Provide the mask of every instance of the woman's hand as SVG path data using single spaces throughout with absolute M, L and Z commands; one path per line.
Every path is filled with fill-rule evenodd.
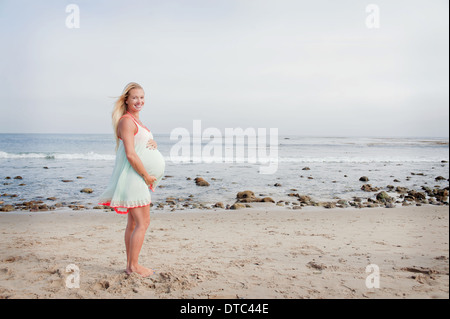
M 153 176 L 148 175 L 144 177 L 144 180 L 147 185 L 147 186 L 151 187 L 153 183 L 158 179 L 154 176 Z
M 157 144 L 155 140 L 151 139 L 149 139 L 146 145 L 146 148 L 153 150 L 151 149 L 157 149 Z

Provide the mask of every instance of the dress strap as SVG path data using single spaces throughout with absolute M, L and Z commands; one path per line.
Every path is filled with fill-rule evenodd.
M 139 124 L 133 116 L 127 111 L 127 113 L 122 116 L 121 118 L 120 116 L 119 122 L 120 120 L 121 119 L 125 117 L 131 118 L 136 125 L 140 125 Z
M 149 132 L 151 131 L 145 126 L 141 123 L 139 123 L 133 115 L 127 111 L 127 113 L 130 117 L 131 115 L 131 117 L 137 125 L 142 127 L 148 131 Z

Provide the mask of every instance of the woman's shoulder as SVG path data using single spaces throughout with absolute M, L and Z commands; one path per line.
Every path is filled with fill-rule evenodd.
M 134 122 L 132 118 L 129 114 L 126 114 L 122 115 L 119 119 L 119 121 L 126 119 L 127 119 Z
M 118 123 L 118 127 L 127 129 L 127 128 L 136 130 L 137 129 L 137 125 L 131 116 L 127 114 L 125 114 L 120 118 Z

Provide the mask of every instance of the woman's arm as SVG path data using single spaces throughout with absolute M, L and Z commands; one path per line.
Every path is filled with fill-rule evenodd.
M 136 125 L 133 120 L 125 117 L 120 120 L 118 127 L 118 136 L 122 139 L 124 146 L 126 155 L 128 160 L 130 164 L 135 170 L 144 180 L 149 187 L 157 179 L 153 176 L 150 176 L 147 172 L 141 160 L 135 151 L 134 144 L 134 140 Z

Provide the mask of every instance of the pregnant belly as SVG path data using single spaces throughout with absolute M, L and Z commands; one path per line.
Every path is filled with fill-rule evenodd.
M 154 150 L 146 149 L 144 150 L 140 157 L 146 170 L 149 174 L 149 175 L 154 176 L 157 178 L 157 183 L 159 182 L 162 177 L 164 173 L 165 167 L 165 161 L 161 153 L 157 150 Z

